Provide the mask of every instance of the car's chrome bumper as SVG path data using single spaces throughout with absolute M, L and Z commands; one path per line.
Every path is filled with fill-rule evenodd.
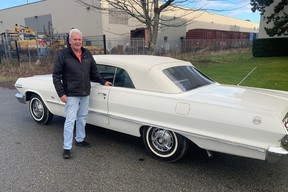
M 281 147 L 278 147 L 270 146 L 267 151 L 267 155 L 266 158 L 267 162 L 273 163 L 276 162 L 282 157 L 288 154 L 288 152 L 285 148 Z
M 26 99 L 25 95 L 24 95 L 20 93 L 16 93 L 15 96 L 20 103 L 26 104 Z

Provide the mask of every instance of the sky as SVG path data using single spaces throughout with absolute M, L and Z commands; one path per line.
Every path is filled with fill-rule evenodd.
M 260 23 L 260 14 L 257 12 L 253 13 L 251 10 L 250 0 L 194 0 L 195 3 L 191 3 L 193 4 L 189 5 L 193 8 L 198 8 L 202 7 L 209 10 L 213 13 L 230 17 L 243 20 L 249 20 L 253 22 Z M 3 9 L 11 7 L 25 4 L 40 1 L 38 0 L 1 0 L 0 3 L 0 9 Z M 212 11 L 215 10 L 217 11 Z
M 11 7 L 25 4 L 30 3 L 36 2 L 40 0 L 0 0 L 0 9 L 3 9 Z
M 198 0 L 197 6 L 200 7 L 204 7 L 204 9 L 210 9 L 210 12 L 220 15 L 222 15 L 243 20 L 249 20 L 256 23 L 260 23 L 260 15 L 258 11 L 253 13 L 251 10 L 250 0 Z M 212 11 L 215 10 L 217 11 Z

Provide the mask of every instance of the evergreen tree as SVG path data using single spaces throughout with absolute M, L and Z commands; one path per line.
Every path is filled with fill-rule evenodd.
M 266 27 L 265 26 L 266 33 L 271 37 L 278 35 L 276 36 L 282 36 L 280 35 L 288 36 L 288 13 L 284 11 L 285 5 L 287 11 L 288 1 L 288 0 L 276 0 L 275 3 L 274 11 L 270 15 L 263 17 L 267 24 L 268 24 L 272 22 L 274 26 L 270 28 Z M 252 11 L 254 12 L 258 10 L 262 16 L 265 12 L 266 8 L 270 6 L 275 1 L 273 0 L 251 0 Z

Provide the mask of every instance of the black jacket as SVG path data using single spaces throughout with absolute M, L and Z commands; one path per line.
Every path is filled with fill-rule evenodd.
M 86 49 L 82 48 L 82 62 L 80 62 L 70 47 L 68 47 L 59 51 L 55 59 L 53 74 L 53 83 L 57 92 L 58 96 L 60 97 L 64 95 L 71 96 L 89 96 L 91 87 L 90 81 L 92 80 L 98 82 L 103 85 L 105 81 L 99 73 L 97 69 L 95 60 L 93 58 L 92 54 Z

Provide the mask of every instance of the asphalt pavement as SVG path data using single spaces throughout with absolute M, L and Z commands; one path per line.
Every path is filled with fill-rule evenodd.
M 93 126 L 87 124 L 87 140 L 92 144 L 91 148 L 85 149 L 73 146 L 72 152 L 73 158 L 68 160 L 62 159 L 63 128 L 64 118 L 55 116 L 49 125 L 40 125 L 34 122 L 30 116 L 27 105 L 21 104 L 14 97 L 16 91 L 0 87 L 0 192 L 53 192 L 69 191 L 78 192 L 112 192 L 116 191 L 131 192 L 230 192 L 283 192 L 288 190 L 288 157 L 283 158 L 279 162 L 271 164 L 267 162 L 218 153 L 213 153 L 213 158 L 207 158 L 206 151 L 193 147 L 182 161 L 174 163 L 166 163 L 153 159 L 147 152 L 141 139 Z

